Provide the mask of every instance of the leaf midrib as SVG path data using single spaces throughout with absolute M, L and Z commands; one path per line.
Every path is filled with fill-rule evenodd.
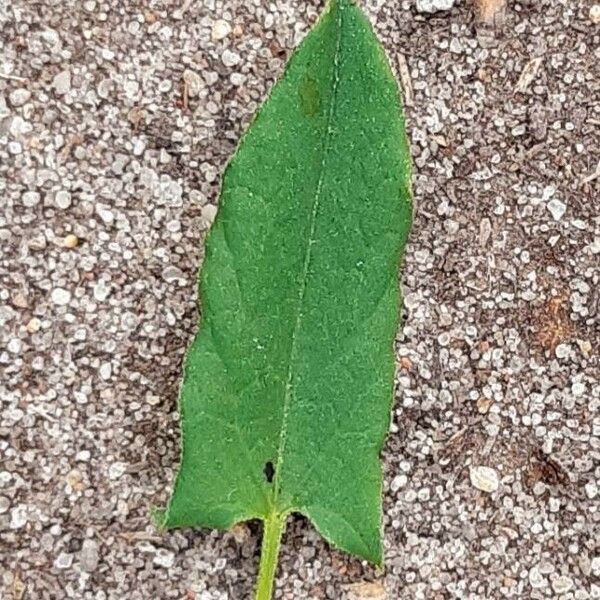
M 296 341 L 302 318 L 302 309 L 305 297 L 312 253 L 317 214 L 320 204 L 328 157 L 331 149 L 332 126 L 334 117 L 339 80 L 339 59 L 341 50 L 343 10 L 334 0 L 331 10 L 337 10 L 336 24 L 337 28 L 336 46 L 333 61 L 333 78 L 331 98 L 326 124 L 325 139 L 323 145 L 323 156 L 310 217 L 310 228 L 304 255 L 303 271 L 298 299 L 295 324 L 292 332 L 283 404 L 283 412 L 274 479 L 271 509 L 271 516 L 275 514 L 284 515 L 291 511 L 293 507 L 287 507 L 280 510 L 277 505 L 280 491 L 281 468 L 286 445 L 292 382 L 292 367 L 296 350 Z

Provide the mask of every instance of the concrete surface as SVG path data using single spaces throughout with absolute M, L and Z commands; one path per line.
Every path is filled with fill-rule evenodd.
M 148 521 L 148 506 L 165 502 L 178 457 L 176 398 L 182 356 L 196 328 L 195 283 L 204 233 L 215 214 L 220 173 L 237 140 L 294 47 L 317 17 L 321 1 L 159 0 L 5 0 L 0 5 L 0 596 L 4 599 L 236 600 L 250 597 L 255 578 L 259 529 L 254 523 L 227 533 L 194 530 L 159 535 Z M 384 455 L 386 569 L 381 573 L 328 547 L 303 519 L 290 519 L 281 555 L 277 599 L 384 598 L 397 599 L 600 598 L 599 506 L 600 502 L 599 268 L 600 260 L 598 7 L 587 0 L 526 0 L 509 4 L 504 27 L 493 30 L 476 25 L 471 4 L 464 0 L 448 11 L 420 15 L 409 0 L 364 0 L 364 5 L 407 92 L 417 213 L 403 274 L 406 322 L 397 343 L 398 375 L 393 428 Z

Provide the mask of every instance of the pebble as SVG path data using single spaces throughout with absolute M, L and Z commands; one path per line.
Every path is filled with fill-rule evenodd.
M 55 205 L 60 209 L 68 209 L 71 205 L 71 193 L 65 190 L 61 190 L 56 193 L 55 198 Z
M 55 568 L 63 570 L 68 569 L 72 566 L 73 560 L 73 554 L 64 552 L 61 552 L 56 558 L 54 562 Z
M 598 494 L 598 488 L 595 482 L 587 482 L 584 487 L 586 494 L 589 499 L 595 499 Z
M 391 483 L 390 487 L 393 493 L 398 491 L 402 488 L 406 486 L 408 480 L 406 475 L 402 474 L 403 475 L 398 475 L 394 477 Z
M 59 287 L 52 290 L 51 295 L 51 299 L 53 303 L 60 306 L 64 306 L 69 304 L 71 300 L 71 294 L 68 290 Z
M 590 19 L 595 25 L 600 24 L 600 4 L 595 4 L 593 5 L 592 5 L 589 12 Z
M 205 225 L 209 226 L 213 223 L 217 213 L 217 207 L 211 204 L 206 204 L 208 205 L 203 206 L 201 210 L 202 219 Z
M 229 531 L 232 535 L 238 545 L 244 545 L 249 541 L 251 537 L 251 533 L 249 527 L 244 523 L 238 523 L 232 527 Z
M 443 332 L 438 335 L 437 339 L 440 346 L 444 347 L 448 346 L 451 340 L 450 334 L 447 332 Z
M 3 496 L 0 496 L 0 514 L 5 514 L 8 510 L 10 507 L 10 501 L 7 497 Z
M 556 594 L 565 594 L 569 592 L 573 586 L 573 582 L 571 578 L 564 575 L 562 575 L 552 579 L 551 584 L 552 584 L 552 588 Z
M 71 86 L 71 71 L 67 69 L 60 72 L 54 77 L 52 82 L 52 86 L 55 91 L 57 95 L 64 95 L 70 92 Z
M 565 343 L 561 343 L 556 346 L 555 351 L 555 356 L 559 359 L 563 359 L 568 358 L 571 352 L 571 347 L 570 345 Z
M 168 266 L 163 270 L 162 275 L 163 279 L 168 282 L 172 282 L 180 280 L 185 280 L 185 276 L 183 272 L 178 268 L 174 266 Z
M 79 242 L 79 240 L 77 236 L 73 234 L 69 234 L 63 238 L 62 245 L 63 247 L 68 249 L 72 249 L 78 246 Z
M 41 328 L 41 322 L 39 318 L 35 317 L 32 317 L 28 322 L 26 326 L 26 330 L 30 333 L 34 333 L 38 332 Z
M 489 410 L 492 404 L 492 400 L 484 396 L 480 396 L 477 400 L 476 404 L 477 406 L 478 412 L 481 414 L 486 414 Z
M 154 557 L 153 562 L 156 566 L 159 566 L 164 568 L 168 568 L 172 567 L 175 561 L 175 555 L 173 552 L 163 549 L 159 549 Z
M 186 69 L 183 73 L 183 79 L 186 83 L 188 87 L 188 94 L 191 99 L 198 96 L 203 87 L 203 81 L 199 74 L 192 70 Z
M 96 213 L 105 224 L 109 225 L 113 223 L 115 218 L 113 211 L 109 208 L 105 206 L 101 205 L 96 205 Z
M 566 204 L 556 198 L 554 198 L 548 202 L 546 206 L 555 221 L 559 221 L 564 215 L 566 211 Z
M 112 367 L 110 362 L 106 362 L 101 365 L 99 369 L 99 374 L 102 379 L 106 381 L 110 379 L 112 372 Z
M 11 135 L 15 138 L 21 138 L 25 135 L 29 134 L 33 128 L 32 124 L 26 121 L 20 116 L 15 116 L 11 121 L 9 131 Z
M 482 491 L 489 493 L 495 492 L 499 486 L 499 479 L 496 470 L 490 467 L 484 466 L 477 466 L 470 469 L 470 479 L 473 486 Z
M 99 563 L 99 548 L 97 542 L 87 538 L 83 543 L 80 553 L 80 558 L 81 568 L 85 571 L 90 573 L 96 570 Z
M 236 66 L 240 63 L 241 59 L 240 55 L 228 49 L 225 49 L 222 54 L 222 61 L 225 66 L 229 68 Z
M 78 461 L 86 462 L 90 460 L 91 454 L 88 450 L 83 450 L 78 452 L 75 456 L 75 460 Z
M 9 100 L 11 104 L 15 107 L 19 107 L 24 105 L 31 97 L 31 93 L 28 89 L 24 88 L 18 88 L 9 93 Z
M 93 295 L 96 301 L 100 302 L 104 302 L 108 297 L 110 293 L 110 288 L 102 278 L 94 286 L 93 291 Z
M 110 95 L 113 85 L 111 79 L 102 79 L 98 84 L 97 89 L 97 93 L 99 97 L 103 99 L 107 99 Z
M 15 507 L 11 512 L 10 529 L 18 529 L 22 527 L 27 523 L 28 519 L 28 510 L 26 505 L 20 504 Z
M 30 208 L 35 206 L 39 204 L 41 197 L 39 193 L 34 191 L 28 191 L 22 194 L 22 201 L 24 206 Z
M 418 12 L 425 13 L 432 13 L 440 11 L 446 11 L 452 9 L 456 0 L 416 0 L 416 8 Z
M 231 25 L 225 20 L 220 19 L 215 21 L 212 28 L 211 37 L 212 41 L 215 42 L 222 40 L 228 36 L 231 33 L 232 29 Z
M 540 571 L 538 566 L 535 566 L 530 569 L 528 578 L 530 583 L 531 587 L 535 589 L 539 589 L 547 587 L 548 583 L 547 579 L 543 577 Z
M 111 464 L 109 468 L 108 474 L 110 479 L 118 479 L 125 473 L 127 469 L 127 463 L 117 461 Z

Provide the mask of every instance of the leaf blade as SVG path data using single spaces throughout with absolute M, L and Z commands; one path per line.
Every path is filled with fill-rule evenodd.
M 333 0 L 295 54 L 244 138 L 224 174 L 219 213 L 206 242 L 206 255 L 199 286 L 204 319 L 187 357 L 180 399 L 183 436 L 182 460 L 174 492 L 162 522 L 165 527 L 202 526 L 225 528 L 248 518 L 270 519 L 293 512 L 303 512 L 332 544 L 380 564 L 381 472 L 378 456 L 388 427 L 394 370 L 393 341 L 398 322 L 399 298 L 396 273 L 411 221 L 409 157 L 397 87 L 370 26 L 360 10 L 347 0 Z M 265 464 L 274 466 L 273 482 L 264 479 Z

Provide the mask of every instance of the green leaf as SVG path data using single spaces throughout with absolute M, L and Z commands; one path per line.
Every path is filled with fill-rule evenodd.
M 200 281 L 201 327 L 187 355 L 180 404 L 183 443 L 180 468 L 170 503 L 156 518 L 162 527 L 211 527 L 225 529 L 247 519 L 262 519 L 265 525 L 257 599 L 269 599 L 285 517 L 293 512 L 307 516 L 329 543 L 374 563 L 381 564 L 381 469 L 378 458 L 388 428 L 393 390 L 394 364 L 393 344 L 399 318 L 398 266 L 411 222 L 410 165 L 398 89 L 382 51 L 363 13 L 349 0 L 331 0 L 318 23 L 294 53 L 284 73 L 243 138 L 224 174 L 218 214 L 208 237 Z

